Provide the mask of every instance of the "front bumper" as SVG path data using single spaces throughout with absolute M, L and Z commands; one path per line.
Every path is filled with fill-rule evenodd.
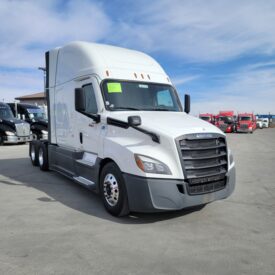
M 250 133 L 254 131 L 251 129 L 237 129 L 237 132 L 240 133 Z
M 42 139 L 44 140 L 48 140 L 48 134 L 42 134 Z
M 5 136 L 3 142 L 5 144 L 14 144 L 28 142 L 32 140 L 32 135 L 29 136 L 19 137 L 15 135 L 13 136 Z
M 123 174 L 124 179 L 126 186 L 130 211 L 143 212 L 159 212 L 171 210 L 178 210 L 194 206 L 205 204 L 217 200 L 224 199 L 230 196 L 234 190 L 235 186 L 235 166 L 227 174 L 227 180 L 225 188 L 221 190 L 209 193 L 198 195 L 189 195 L 187 191 L 187 184 L 184 180 L 166 179 L 161 179 L 145 178 L 127 174 Z M 183 192 L 180 192 L 178 186 L 183 186 Z

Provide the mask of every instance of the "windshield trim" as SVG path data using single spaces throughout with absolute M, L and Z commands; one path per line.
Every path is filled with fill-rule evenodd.
M 107 105 L 106 104 L 106 99 L 104 93 L 103 84 L 104 86 L 105 82 L 112 81 L 124 82 L 135 83 L 145 84 L 162 85 L 172 88 L 175 98 L 179 108 L 179 111 L 176 112 L 183 112 L 183 110 L 181 102 L 179 98 L 178 93 L 176 89 L 172 84 L 168 84 L 155 82 L 150 82 L 135 80 L 116 79 L 114 78 L 107 78 L 103 80 L 102 80 L 100 84 L 100 88 L 104 105 L 106 111 L 115 112 L 128 111 L 133 112 L 150 111 L 154 111 L 152 110 L 113 110 L 109 109 Z M 176 111 L 172 111 L 170 112 L 174 112 Z

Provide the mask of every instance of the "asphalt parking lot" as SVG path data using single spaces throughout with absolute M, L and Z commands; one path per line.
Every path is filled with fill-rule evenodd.
M 258 130 L 253 134 L 228 134 L 228 142 L 234 154 L 237 172 L 237 183 L 235 191 L 231 197 L 225 200 L 212 203 L 201 209 L 159 214 L 136 214 L 123 218 L 114 218 L 106 212 L 99 198 L 88 190 L 53 172 L 42 172 L 37 168 L 32 166 L 28 157 L 28 145 L 0 146 L 0 274 L 111 274 L 242 274 L 275 274 L 275 129 Z

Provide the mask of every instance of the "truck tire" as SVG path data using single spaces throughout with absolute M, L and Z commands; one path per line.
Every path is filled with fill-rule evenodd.
M 112 162 L 108 162 L 103 168 L 100 175 L 100 194 L 104 205 L 107 211 L 111 214 L 115 216 L 125 216 L 129 214 L 128 202 L 126 189 L 123 177 L 121 172 L 117 165 Z
M 42 171 L 47 171 L 49 169 L 48 162 L 48 152 L 47 147 L 45 143 L 40 143 L 38 153 L 38 158 L 39 166 Z
M 30 159 L 32 163 L 33 166 L 38 166 L 39 162 L 38 164 L 38 152 L 37 143 L 35 142 L 30 142 L 29 145 L 29 153 Z
M 35 133 L 34 132 L 32 136 L 33 140 L 38 140 L 38 135 Z

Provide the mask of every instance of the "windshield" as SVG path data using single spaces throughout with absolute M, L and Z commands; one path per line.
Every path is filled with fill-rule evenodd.
M 2 105 L 0 105 L 0 119 L 10 120 L 15 118 L 14 117 L 13 114 L 11 110 L 8 106 Z
M 227 116 L 220 116 L 219 119 L 219 121 L 222 121 L 226 123 L 230 123 L 233 122 L 233 117 Z
M 200 116 L 201 119 L 206 121 L 210 121 L 211 119 L 211 117 L 209 116 Z
M 45 113 L 42 109 L 36 108 L 28 108 L 27 110 L 31 119 L 45 119 L 47 118 Z
M 170 111 L 179 112 L 183 110 L 177 96 L 176 92 L 173 87 L 168 85 L 162 84 L 156 84 L 140 82 L 117 81 L 111 80 L 103 82 L 103 90 L 106 109 L 111 111 L 126 110 L 132 110 L 155 111 Z
M 249 116 L 241 116 L 240 118 L 239 116 L 239 121 L 250 121 L 251 119 L 251 117 Z

